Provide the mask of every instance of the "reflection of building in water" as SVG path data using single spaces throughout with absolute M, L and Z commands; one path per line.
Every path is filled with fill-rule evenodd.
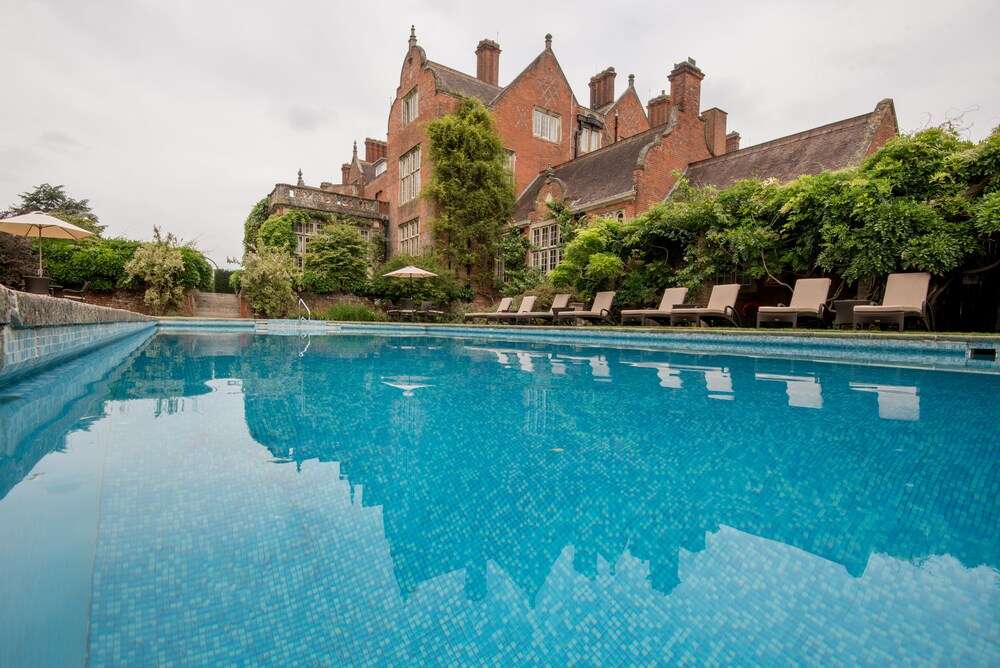
M 917 388 L 913 386 L 903 386 L 885 385 L 851 382 L 850 386 L 852 390 L 877 394 L 879 417 L 890 420 L 919 421 L 920 417 L 920 398 L 917 392 Z
M 638 368 L 648 368 L 656 370 L 660 386 L 672 389 L 681 389 L 683 386 L 682 373 L 694 373 L 703 375 L 709 399 L 733 400 L 734 396 L 732 377 L 728 368 L 706 366 L 684 365 L 661 362 L 626 362 L 622 364 Z
M 585 356 L 563 355 L 554 355 L 554 358 L 561 360 L 568 360 L 573 364 L 579 364 L 583 363 L 588 364 L 591 370 L 591 374 L 595 380 L 607 379 L 611 378 L 610 368 L 605 355 Z
M 785 383 L 789 406 L 796 407 L 819 409 L 823 408 L 823 402 L 820 383 L 814 375 L 804 376 L 798 376 L 762 373 L 755 373 L 755 379 L 761 381 L 772 381 Z
M 487 564 L 495 564 L 532 599 L 570 545 L 576 572 L 592 578 L 602 560 L 613 565 L 625 551 L 649 564 L 649 581 L 656 590 L 669 593 L 684 575 L 677 568 L 683 552 L 704 550 L 706 537 L 724 526 L 800 549 L 840 565 L 855 578 L 864 573 L 873 552 L 908 560 L 948 553 L 968 567 L 1000 565 L 996 501 L 961 475 L 937 476 L 940 470 L 989 468 L 995 458 L 991 446 L 961 438 L 933 438 L 935 447 L 897 449 L 898 441 L 868 437 L 879 418 L 857 410 L 861 402 L 875 403 L 864 392 L 882 391 L 879 415 L 900 414 L 899 403 L 916 398 L 910 373 L 864 368 L 866 383 L 848 384 L 856 371 L 845 365 L 821 366 L 631 350 L 587 356 L 574 347 L 468 347 L 459 339 L 434 352 L 414 338 L 376 347 L 361 337 L 315 337 L 308 354 L 299 359 L 297 342 L 256 341 L 232 363 L 234 376 L 243 379 L 247 425 L 252 436 L 278 459 L 334 461 L 353 488 L 364 488 L 361 505 L 382 507 L 383 528 L 399 590 L 409 592 L 439 575 L 464 570 L 469 598 L 485 595 Z M 783 420 L 770 417 L 785 404 L 824 408 L 824 420 L 801 435 L 790 417 L 803 411 L 783 411 Z M 220 367 L 193 364 L 186 385 L 196 393 Z M 617 386 L 588 381 L 612 375 L 616 384 L 636 386 L 624 420 Z M 740 402 L 706 401 L 706 397 L 731 396 L 740 388 Z M 280 386 L 300 388 L 301 396 L 281 396 Z M 924 412 L 943 408 L 925 394 Z M 922 433 L 931 427 L 916 422 L 901 426 Z M 756 379 L 756 392 L 740 384 Z
M 585 365 L 589 366 L 590 374 L 595 380 L 611 379 L 610 367 L 604 355 L 585 356 L 548 353 L 514 348 L 505 348 L 470 346 L 464 348 L 470 351 L 485 351 L 495 354 L 499 364 L 506 367 L 514 367 L 516 362 L 516 368 L 528 373 L 535 373 L 541 370 L 538 363 L 545 362 L 549 372 L 555 375 L 566 375 L 568 367 L 581 367 Z

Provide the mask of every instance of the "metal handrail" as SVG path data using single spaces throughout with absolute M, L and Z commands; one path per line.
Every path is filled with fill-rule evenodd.
M 299 297 L 297 305 L 297 320 L 302 320 L 301 313 L 301 309 L 303 306 L 306 310 L 308 316 L 308 320 L 311 321 L 311 311 L 306 303 Z

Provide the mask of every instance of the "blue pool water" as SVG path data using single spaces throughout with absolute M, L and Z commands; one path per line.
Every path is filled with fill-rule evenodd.
M 997 665 L 1000 661 L 1000 375 L 716 355 L 458 338 L 161 333 L 126 341 L 0 390 L 0 665 L 854 665 Z

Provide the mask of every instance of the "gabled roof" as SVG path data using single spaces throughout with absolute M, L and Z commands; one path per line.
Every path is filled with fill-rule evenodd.
M 503 90 L 503 87 L 496 86 L 472 76 L 434 62 L 428 61 L 425 66 L 434 74 L 436 84 L 439 90 L 478 99 L 488 106 Z
M 657 142 L 664 133 L 669 132 L 670 126 L 660 126 L 609 145 L 557 166 L 535 178 L 518 198 L 513 215 L 515 221 L 526 220 L 536 201 L 543 186 L 549 178 L 559 179 L 572 199 L 569 206 L 574 209 L 580 209 L 601 201 L 631 194 L 634 188 L 633 170 L 641 164 L 647 147 Z
M 757 178 L 774 178 L 785 183 L 805 174 L 816 174 L 824 170 L 836 170 L 859 164 L 871 147 L 876 132 L 889 112 L 895 121 L 892 99 L 880 101 L 873 112 L 826 125 L 720 156 L 693 163 L 687 169 L 686 176 L 694 187 L 711 186 L 723 189 L 742 179 Z
M 375 177 L 374 163 L 358 159 L 358 163 L 361 171 L 363 182 L 366 185 L 372 181 Z

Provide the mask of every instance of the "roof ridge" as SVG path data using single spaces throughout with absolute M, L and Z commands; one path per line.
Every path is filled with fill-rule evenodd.
M 870 118 L 875 112 L 869 112 L 864 114 L 813 128 L 797 133 L 750 146 L 733 152 L 690 163 L 688 167 L 702 164 L 709 161 L 717 161 L 722 162 L 732 158 L 748 155 L 772 148 L 805 140 L 820 135 L 867 123 Z
M 428 60 L 426 64 L 429 67 L 433 68 L 435 67 L 443 69 L 466 78 L 472 81 L 501 90 L 505 87 L 490 83 L 479 78 L 443 64 Z

